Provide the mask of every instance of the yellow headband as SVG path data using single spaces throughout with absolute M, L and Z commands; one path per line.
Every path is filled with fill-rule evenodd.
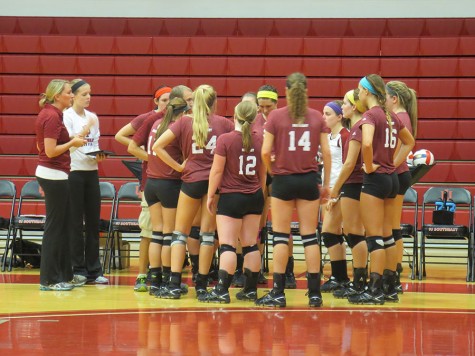
M 357 102 L 355 99 L 354 94 L 354 90 L 349 90 L 345 95 L 353 106 L 356 106 L 356 108 L 360 113 L 364 113 L 366 110 L 366 109 L 359 99 Z
M 272 91 L 259 91 L 257 94 L 257 98 L 260 99 L 260 98 L 271 99 L 277 101 L 278 99 L 278 94 Z

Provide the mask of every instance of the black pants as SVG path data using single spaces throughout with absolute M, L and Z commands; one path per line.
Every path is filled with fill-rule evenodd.
M 72 171 L 69 175 L 71 223 L 70 239 L 72 265 L 74 274 L 82 275 L 90 279 L 94 279 L 103 274 L 99 254 L 99 232 L 100 210 L 101 201 L 99 184 L 98 171 Z
M 51 180 L 36 177 L 45 195 L 46 216 L 46 220 L 42 244 L 40 271 L 40 283 L 44 285 L 55 284 L 72 280 L 73 276 L 71 265 L 69 231 L 70 233 L 69 218 L 69 191 L 68 180 Z

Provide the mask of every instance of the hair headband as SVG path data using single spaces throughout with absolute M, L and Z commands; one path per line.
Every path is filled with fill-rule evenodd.
M 162 87 L 155 92 L 154 97 L 156 99 L 160 98 L 163 94 L 170 93 L 172 89 L 169 87 Z
M 271 99 L 277 101 L 278 99 L 278 94 L 272 91 L 258 91 L 257 95 L 257 99 L 263 98 L 267 99 Z
M 71 87 L 72 92 L 74 93 L 82 86 L 88 84 L 86 81 L 81 80 L 77 82 L 73 85 Z
M 354 90 L 349 90 L 345 95 L 345 96 L 349 101 L 351 105 L 356 106 L 356 109 L 361 113 L 365 112 L 366 111 L 364 107 L 361 102 L 360 100 L 356 101 L 355 98 L 354 94 Z
M 376 91 L 373 86 L 366 77 L 363 77 L 360 81 L 359 83 L 362 87 L 366 89 L 374 95 L 378 95 Z
M 324 105 L 331 108 L 336 114 L 337 115 L 343 115 L 342 109 L 341 106 L 336 103 L 336 102 L 333 101 L 326 104 Z

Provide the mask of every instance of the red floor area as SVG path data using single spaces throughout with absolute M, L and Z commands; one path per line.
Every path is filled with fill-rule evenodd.
M 316 355 L 473 355 L 475 347 L 475 313 L 471 311 L 430 311 L 320 310 L 316 311 L 287 309 L 283 311 L 249 309 L 245 310 L 160 310 L 141 313 L 133 312 L 93 315 L 53 315 L 31 316 L 0 320 L 0 351 L 2 355 L 41 354 L 51 355 L 102 354 L 139 354 L 143 351 L 161 355 L 231 354 Z M 74 332 L 64 333 L 66 329 Z

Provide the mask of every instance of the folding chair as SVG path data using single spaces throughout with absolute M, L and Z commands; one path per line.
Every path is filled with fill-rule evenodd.
M 120 233 L 140 233 L 141 230 L 138 222 L 138 218 L 121 218 L 121 208 L 131 204 L 136 205 L 141 203 L 141 196 L 138 182 L 129 182 L 122 185 L 118 191 L 112 217 L 104 250 L 104 254 L 103 267 L 109 274 L 111 267 L 116 268 L 115 256 L 117 251 L 118 263 L 118 268 L 121 269 L 122 267 L 120 256 L 121 252 L 121 247 L 119 243 L 119 239 Z M 115 247 L 117 239 L 117 248 Z
M 115 206 L 116 192 L 115 186 L 109 182 L 104 182 L 99 182 L 101 201 L 101 208 L 105 204 L 110 204 L 111 207 L 109 219 L 100 219 L 100 223 L 99 228 L 100 232 L 104 232 L 108 233 L 110 228 L 111 222 L 113 215 Z
M 46 220 L 46 215 L 40 215 L 24 214 L 24 203 L 38 203 L 44 207 L 44 194 L 40 189 L 39 183 L 35 180 L 31 180 L 26 183 L 21 190 L 19 202 L 16 216 L 12 219 L 12 226 L 11 235 L 12 239 L 10 247 L 10 255 L 11 255 L 9 263 L 8 271 L 12 271 L 12 266 L 15 255 L 28 255 L 21 252 L 16 253 L 15 249 L 16 242 L 17 238 L 21 242 L 23 239 L 23 231 L 43 231 Z M 17 237 L 18 232 L 19 232 L 19 236 Z
M 418 194 L 413 188 L 409 188 L 406 192 L 404 197 L 403 204 L 407 206 L 408 204 L 414 211 L 414 218 L 413 223 L 401 223 L 401 232 L 403 237 L 407 237 L 411 238 L 413 250 L 412 254 L 411 267 L 411 280 L 415 279 L 419 272 L 418 261 L 418 236 L 417 232 L 418 218 L 418 212 L 419 208 L 418 201 Z
M 6 180 L 0 180 L 0 201 L 6 203 L 10 205 L 10 213 L 8 218 L 0 217 L 0 230 L 7 230 L 6 235 L 4 252 L 2 260 L 2 264 L 1 271 L 3 272 L 5 271 L 7 256 L 8 256 L 10 239 L 10 235 L 12 227 L 12 223 L 14 214 L 14 209 L 16 201 L 16 189 L 15 184 L 10 181 Z
M 467 263 L 467 274 L 466 278 L 467 282 L 475 281 L 475 277 L 473 273 L 473 247 L 472 224 L 472 216 L 473 208 L 472 199 L 469 191 L 463 188 L 451 187 L 432 187 L 427 190 L 424 195 L 422 207 L 421 246 L 419 272 L 419 281 L 426 275 L 426 238 L 435 238 L 467 239 L 468 243 L 467 246 L 468 250 Z M 436 202 L 442 198 L 444 191 L 448 191 L 448 196 L 456 205 L 458 209 L 468 208 L 468 221 L 466 225 L 457 224 L 451 225 L 439 225 L 426 223 L 426 210 L 428 206 L 434 207 Z M 457 211 L 454 215 L 457 216 Z

